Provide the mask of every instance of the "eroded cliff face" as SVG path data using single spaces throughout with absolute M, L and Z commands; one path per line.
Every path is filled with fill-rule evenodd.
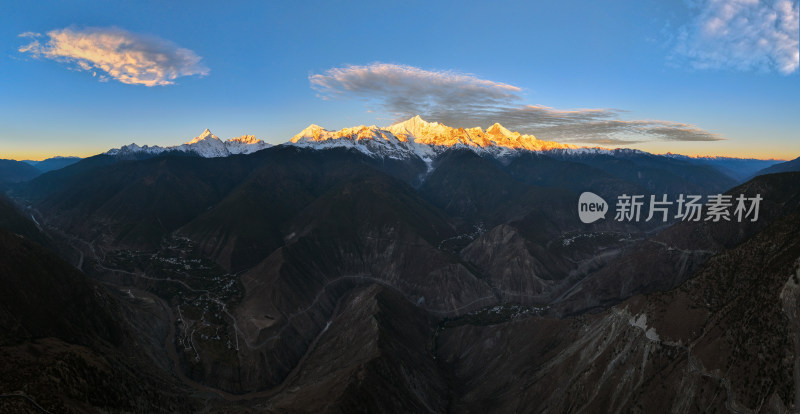
M 459 412 L 788 412 L 797 409 L 798 359 L 797 347 L 800 340 L 798 318 L 798 264 L 800 260 L 800 210 L 781 218 L 747 241 L 710 259 L 694 277 L 672 290 L 633 297 L 605 311 L 565 319 L 539 316 L 500 324 L 465 324 L 443 330 L 437 339 L 437 348 L 445 369 L 452 375 L 457 397 L 452 407 Z

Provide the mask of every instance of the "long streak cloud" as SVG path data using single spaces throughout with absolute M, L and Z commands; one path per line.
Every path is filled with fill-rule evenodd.
M 419 115 L 453 126 L 485 126 L 498 122 L 511 129 L 534 134 L 543 139 L 606 145 L 624 145 L 647 141 L 717 141 L 725 138 L 711 132 L 684 123 L 656 120 L 621 120 L 624 111 L 613 109 L 589 109 L 563 110 L 540 105 L 524 104 L 520 87 L 478 78 L 473 75 L 447 71 L 432 71 L 410 66 L 381 63 L 360 66 L 353 65 L 329 69 L 323 73 L 309 75 L 309 83 L 321 99 L 340 99 L 355 98 L 364 100 L 398 119 Z

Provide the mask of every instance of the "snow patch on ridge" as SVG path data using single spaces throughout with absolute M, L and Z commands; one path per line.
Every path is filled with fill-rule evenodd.
M 629 320 L 629 324 L 634 327 L 642 329 L 645 333 L 646 338 L 653 342 L 659 342 L 660 338 L 656 331 L 654 327 L 647 328 L 647 315 L 643 313 L 635 317 L 632 316 Z
M 120 147 L 122 148 L 108 150 L 105 154 L 115 156 L 123 156 L 137 154 L 144 154 L 155 155 L 169 151 L 178 151 L 188 153 L 193 153 L 205 158 L 224 157 L 235 154 L 249 154 L 270 147 L 271 145 L 251 135 L 246 135 L 224 141 L 221 140 L 207 128 L 202 134 L 181 145 L 164 147 L 158 146 L 148 146 L 146 145 L 141 147 L 134 143 Z

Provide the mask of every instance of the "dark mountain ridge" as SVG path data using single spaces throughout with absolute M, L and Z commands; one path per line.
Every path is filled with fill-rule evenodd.
M 61 156 L 54 157 L 39 161 L 24 160 L 23 162 L 27 163 L 35 167 L 43 173 L 51 171 L 60 169 L 73 164 L 81 160 L 81 157 L 75 157 L 69 156 L 65 157 Z

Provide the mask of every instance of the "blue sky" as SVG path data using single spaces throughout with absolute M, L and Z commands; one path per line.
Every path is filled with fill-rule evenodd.
M 333 129 L 362 124 L 385 125 L 413 114 L 458 127 L 488 126 L 495 122 L 546 139 L 583 145 L 624 146 L 655 152 L 790 159 L 800 156 L 800 80 L 798 73 L 798 1 L 758 0 L 667 2 L 651 0 L 603 2 L 570 0 L 559 2 L 359 2 L 341 1 L 319 2 L 14 2 L 4 5 L 0 41 L 0 158 L 39 159 L 55 155 L 91 155 L 126 144 L 175 145 L 189 140 L 208 128 L 223 139 L 248 134 L 279 144 L 312 123 Z

